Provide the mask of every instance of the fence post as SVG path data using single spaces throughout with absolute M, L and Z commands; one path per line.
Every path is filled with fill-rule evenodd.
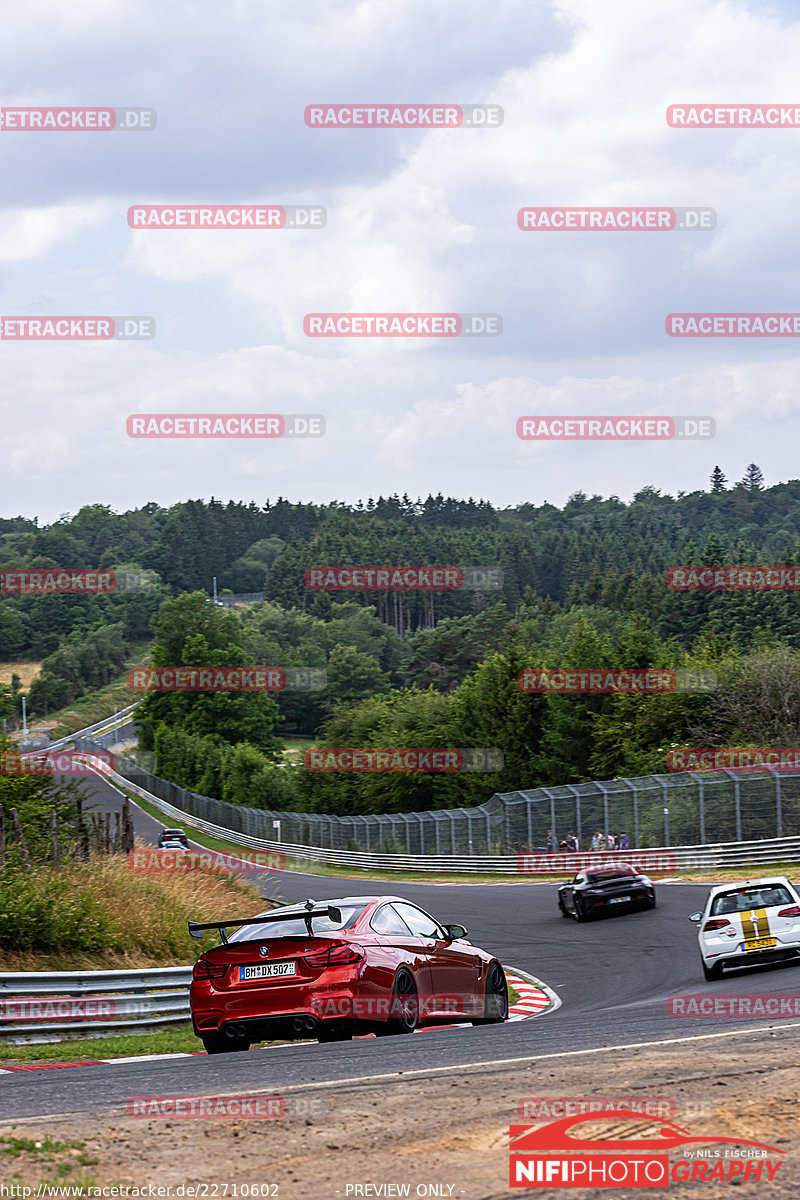
M 6 858 L 6 845 L 5 824 L 4 811 L 1 804 L 0 806 L 0 866 L 5 866 Z
M 663 789 L 664 833 L 665 841 L 664 843 L 666 847 L 670 847 L 669 816 L 669 797 L 667 784 L 656 776 Z
M 572 794 L 575 799 L 575 826 L 574 833 L 578 840 L 578 850 L 580 850 L 581 842 L 581 824 L 580 801 L 580 795 L 577 790 L 573 785 L 566 784 L 565 787 Z
M 704 789 L 704 780 L 695 772 L 689 771 L 685 772 L 692 777 L 697 783 L 699 791 L 699 813 L 700 835 L 700 843 L 704 845 L 706 840 L 705 831 Z
M 532 816 L 532 805 L 533 803 L 529 794 L 524 792 L 527 806 L 527 823 L 528 845 L 528 849 L 532 851 L 533 847 Z
M 19 816 L 16 807 L 11 807 L 10 812 L 16 835 L 20 845 L 24 865 L 27 870 L 32 870 L 31 864 L 24 835 Z
M 780 775 L 778 770 L 770 765 L 765 764 L 765 769 L 769 771 L 773 777 L 775 785 L 776 825 L 776 836 L 779 838 L 783 836 L 782 805 L 782 796 Z
M 736 840 L 742 842 L 741 810 L 740 791 L 740 782 L 738 777 L 728 768 L 722 768 L 722 773 L 726 774 L 734 781 L 735 822 L 736 826 Z
M 634 838 L 633 844 L 635 849 L 640 849 L 639 838 L 639 824 L 638 801 L 638 786 L 629 778 L 622 779 L 633 791 Z
M 603 809 L 604 815 L 603 819 L 604 827 L 604 834 L 607 840 L 609 831 L 608 791 L 601 782 L 595 780 L 595 786 L 601 790 L 603 797 Z
M 57 816 L 55 808 L 51 809 L 51 818 L 50 822 L 51 830 L 51 834 L 52 856 L 54 864 L 58 865 L 59 861 L 58 841 Z

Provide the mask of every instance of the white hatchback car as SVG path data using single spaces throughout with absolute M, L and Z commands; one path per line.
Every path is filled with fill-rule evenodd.
M 774 876 L 719 885 L 711 888 L 703 912 L 692 914 L 689 919 L 699 924 L 698 939 L 705 978 L 711 980 L 720 978 L 724 967 L 791 958 L 800 955 L 800 891 L 784 876 Z

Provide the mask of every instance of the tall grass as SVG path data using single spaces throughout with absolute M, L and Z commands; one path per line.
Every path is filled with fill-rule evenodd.
M 252 884 L 238 876 L 197 869 L 184 873 L 160 872 L 146 875 L 130 870 L 126 855 L 94 856 L 87 862 L 69 862 L 57 870 L 43 866 L 28 874 L 0 873 L 0 970 L 133 968 L 178 965 L 193 962 L 207 945 L 189 936 L 187 920 L 212 920 L 220 917 L 249 916 L 270 907 Z

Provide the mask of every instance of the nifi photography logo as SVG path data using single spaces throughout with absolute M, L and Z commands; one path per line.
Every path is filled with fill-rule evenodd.
M 599 1112 L 567 1116 L 543 1125 L 510 1125 L 510 1186 L 516 1188 L 667 1188 L 672 1183 L 763 1183 L 772 1182 L 783 1162 L 784 1150 L 745 1138 L 716 1134 L 697 1136 L 671 1121 L 658 1121 L 653 1133 L 628 1137 L 583 1136 L 576 1130 L 583 1125 L 594 1131 L 599 1123 L 612 1124 L 616 1133 L 626 1122 L 633 1125 L 632 1134 L 641 1131 L 641 1118 L 621 1108 L 609 1108 Z

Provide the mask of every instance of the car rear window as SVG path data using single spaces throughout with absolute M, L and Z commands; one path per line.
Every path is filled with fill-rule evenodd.
M 626 878 L 632 877 L 635 873 L 630 869 L 618 869 L 588 874 L 587 878 L 589 882 L 603 882 L 615 879 Z
M 794 905 L 796 901 L 787 888 L 779 883 L 717 895 L 713 900 L 710 915 L 714 916 L 782 905 Z
M 281 920 L 268 922 L 262 925 L 244 926 L 229 936 L 229 943 L 245 941 L 262 940 L 287 937 L 308 937 L 308 926 L 304 918 L 298 914 L 292 914 Z M 311 924 L 313 935 L 322 934 L 346 929 L 353 925 L 367 905 L 359 906 L 340 906 L 341 922 L 335 922 L 327 915 L 314 917 Z

